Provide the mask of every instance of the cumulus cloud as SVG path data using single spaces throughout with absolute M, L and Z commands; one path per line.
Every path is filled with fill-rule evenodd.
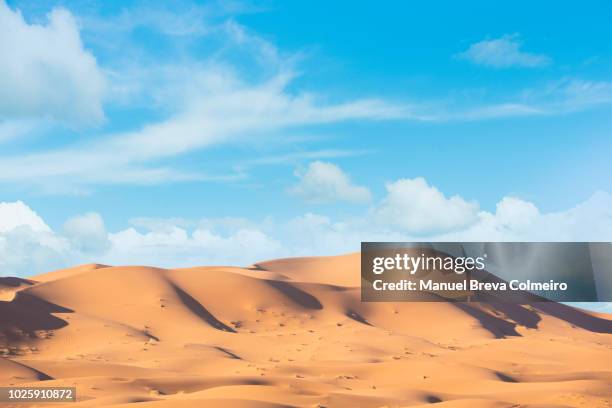
M 458 55 L 462 58 L 466 59 L 475 64 L 497 68 L 520 67 L 528 67 L 530 68 L 543 66 L 550 63 L 550 58 L 544 55 L 526 52 L 521 50 L 522 45 L 516 35 L 506 35 L 499 38 L 483 40 L 473 44 L 464 52 Z
M 214 264 L 230 264 L 245 265 L 266 258 L 275 258 L 289 254 L 282 244 L 265 231 L 265 223 L 255 223 L 242 219 L 203 220 L 191 223 L 181 219 L 135 219 L 134 225 L 114 233 L 107 231 L 102 217 L 96 213 L 81 214 L 69 218 L 59 230 L 52 230 L 36 212 L 21 201 L 8 203 L 0 203 L 0 275 L 28 276 L 59 268 L 94 262 L 113 264 L 142 264 L 166 267 L 175 267 Z
M 4 1 L 0 0 L 0 119 L 44 119 L 81 124 L 101 121 L 104 116 L 102 104 L 105 84 L 104 76 L 93 55 L 84 49 L 76 22 L 71 13 L 64 9 L 58 8 L 49 13 L 47 23 L 43 25 L 26 23 L 20 12 L 11 10 Z
M 394 226 L 408 233 L 417 235 L 422 234 L 430 234 L 463 228 L 476 222 L 478 218 L 479 207 L 477 203 L 467 201 L 456 195 L 448 198 L 435 187 L 428 184 L 425 179 L 419 177 L 414 179 L 403 179 L 386 184 L 387 196 L 375 211 L 375 218 L 387 225 Z
M 38 214 L 20 200 L 16 202 L 0 202 L 0 273 L 6 275 L 27 275 L 65 265 L 70 259 L 69 246 L 65 240 L 55 234 Z
M 241 228 L 226 234 L 221 234 L 211 229 L 201 228 L 190 230 L 176 226 L 171 226 L 162 231 L 141 231 L 131 228 L 109 235 L 113 246 L 105 258 L 109 263 L 143 263 L 136 260 L 147 260 L 146 263 L 164 266 L 190 266 L 206 264 L 231 264 L 246 265 L 264 258 L 272 258 L 281 254 L 281 244 L 257 228 Z
M 306 202 L 313 203 L 321 203 L 346 202 L 358 203 L 367 202 L 371 199 L 371 193 L 366 187 L 355 185 L 347 174 L 334 164 L 320 161 L 314 161 L 309 164 L 306 170 L 297 171 L 295 175 L 299 178 L 299 182 L 288 190 L 290 194 L 303 198 Z
M 0 203 L 0 272 L 4 275 L 29 275 L 82 263 L 97 262 L 112 264 L 144 264 L 167 267 L 219 264 L 248 265 L 265 259 L 292 256 L 329 255 L 358 251 L 361 241 L 422 241 L 425 235 L 429 241 L 612 241 L 612 194 L 598 191 L 587 200 L 563 211 L 543 213 L 532 203 L 515 197 L 502 197 L 494 212 L 480 210 L 477 204 L 457 196 L 448 197 L 422 179 L 404 179 L 388 185 L 388 195 L 377 207 L 359 217 L 338 219 L 319 214 L 309 213 L 285 220 L 269 218 L 259 221 L 236 218 L 206 219 L 189 221 L 182 219 L 137 219 L 132 226 L 116 232 L 108 232 L 100 215 L 92 213 L 75 216 L 67 221 L 61 230 L 55 232 L 32 210 L 22 202 Z
M 530 226 L 540 215 L 538 208 L 534 204 L 515 197 L 505 197 L 497 203 L 495 217 L 497 222 L 504 227 L 511 229 L 523 229 Z
M 596 192 L 591 197 L 571 208 L 562 211 L 546 213 L 541 213 L 534 204 L 514 197 L 505 197 L 497 204 L 495 213 L 483 211 L 479 213 L 477 222 L 462 230 L 439 234 L 436 238 L 442 241 L 466 240 L 471 241 L 606 241 L 612 240 L 612 194 L 605 192 Z
M 51 231 L 49 227 L 40 216 L 21 201 L 15 202 L 0 202 L 0 233 L 6 233 L 18 227 L 27 227 L 34 231 L 47 232 Z
M 63 226 L 63 235 L 69 239 L 75 249 L 84 253 L 92 253 L 96 254 L 102 252 L 110 247 L 110 243 L 103 219 L 98 213 L 88 213 L 87 214 L 77 215 L 67 220 Z

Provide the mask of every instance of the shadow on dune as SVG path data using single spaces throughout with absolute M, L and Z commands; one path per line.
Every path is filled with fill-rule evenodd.
M 351 319 L 363 324 L 370 326 L 372 326 L 372 324 L 367 321 L 362 315 L 350 309 L 348 309 L 345 313 L 345 315 Z
M 232 359 L 242 360 L 242 358 L 240 356 L 233 352 L 223 347 L 219 346 L 214 346 L 214 350 L 215 349 L 221 352 L 227 356 Z
M 513 377 L 501 372 L 497 371 L 493 373 L 500 381 L 510 383 L 517 383 L 518 381 Z
M 42 330 L 53 330 L 65 327 L 68 323 L 64 320 L 52 315 L 52 313 L 72 313 L 73 310 L 48 302 L 37 297 L 24 292 L 19 292 L 11 302 L 6 302 L 0 301 L 0 332 L 3 332 L 9 336 L 17 330 L 24 333 L 33 334 L 37 331 Z
M 498 338 L 509 336 L 521 336 L 516 330 L 517 325 L 537 330 L 541 317 L 537 312 L 528 309 L 525 305 L 494 302 L 481 305 L 477 303 L 455 303 L 455 306 L 479 320 L 482 326 Z M 538 302 L 530 304 L 534 309 L 585 330 L 598 333 L 612 334 L 612 321 L 591 315 L 579 309 L 563 304 L 555 302 Z M 481 309 L 484 305 L 491 310 L 503 313 L 511 322 L 492 315 Z
M 37 282 L 30 280 L 14 277 L 0 277 L 0 286 L 11 287 L 18 287 L 22 285 L 32 285 Z
M 503 313 L 508 318 L 520 325 L 532 329 L 537 329 L 538 325 L 542 318 L 535 312 L 527 308 L 524 305 L 509 303 L 492 302 L 487 304 L 491 309 Z
M 491 315 L 483 311 L 476 307 L 476 304 L 464 303 L 457 302 L 452 304 L 456 306 L 456 307 L 478 320 L 483 327 L 497 338 L 504 338 L 508 336 L 521 336 L 516 330 L 516 324 Z
M 542 302 L 531 305 L 536 309 L 573 325 L 592 332 L 609 334 L 612 333 L 612 321 L 593 316 L 579 309 L 559 303 L 553 302 Z
M 429 404 L 434 404 L 438 403 L 443 402 L 443 400 L 437 396 L 433 395 L 429 395 L 425 397 L 425 401 Z
M 212 327 L 218 330 L 227 332 L 236 333 L 234 329 L 226 325 L 220 321 L 201 304 L 184 290 L 173 283 L 169 283 L 185 306 L 195 315 Z
M 268 270 L 261 265 L 259 264 L 255 264 L 246 268 L 247 270 L 256 271 L 266 271 Z
M 273 381 L 245 376 L 244 377 L 234 376 L 235 377 L 213 378 L 197 378 L 180 382 L 176 381 L 174 377 L 154 377 L 134 379 L 133 384 L 138 387 L 153 389 L 157 390 L 161 395 L 172 395 L 181 392 L 189 394 L 190 393 L 205 391 L 221 387 L 250 385 L 261 386 L 265 386 L 274 385 Z M 207 404 L 198 404 L 192 406 L 222 406 L 224 405 Z
M 308 309 L 312 309 L 319 310 L 323 309 L 323 306 L 317 298 L 302 290 L 286 282 L 270 280 L 266 280 L 266 283 L 275 289 L 279 291 L 285 296 L 302 307 Z
M 13 360 L 11 360 L 13 364 L 23 367 L 29 370 L 31 370 L 35 373 L 36 377 L 39 381 L 42 381 L 53 380 L 54 378 L 43 372 L 34 368 L 21 363 Z

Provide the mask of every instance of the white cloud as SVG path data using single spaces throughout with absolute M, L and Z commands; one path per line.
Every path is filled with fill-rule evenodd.
M 594 106 L 611 103 L 612 101 L 612 83 L 605 81 L 592 81 L 576 78 L 565 78 L 553 82 L 541 91 L 525 91 L 525 97 L 530 98 L 539 99 L 543 105 L 549 103 L 549 111 L 564 112 L 570 112 L 579 110 Z
M 478 222 L 463 230 L 442 234 L 436 237 L 443 241 L 465 240 L 472 241 L 612 241 L 612 194 L 605 192 L 596 192 L 588 199 L 572 208 L 557 212 L 541 213 L 534 204 L 514 197 L 503 198 L 498 204 L 494 213 L 484 211 L 480 212 Z
M 521 50 L 521 44 L 516 35 L 506 35 L 496 39 L 484 40 L 473 44 L 464 52 L 458 56 L 476 64 L 498 68 L 519 67 L 538 67 L 546 65 L 550 63 L 550 58 L 544 55 L 537 54 L 526 52 Z
M 280 74 L 261 84 L 251 85 L 216 69 L 202 71 L 190 78 L 191 89 L 185 109 L 164 121 L 148 125 L 137 131 L 106 135 L 99 140 L 58 150 L 3 158 L 0 162 L 0 183 L 32 183 L 32 179 L 44 185 L 56 184 L 64 188 L 68 184 L 85 185 L 101 183 L 134 183 L 149 184 L 162 182 L 199 179 L 206 180 L 212 176 L 165 167 L 152 167 L 150 163 L 156 160 L 175 156 L 220 143 L 253 138 L 267 132 L 309 125 L 329 123 L 350 120 L 378 120 L 399 118 L 409 114 L 402 108 L 374 99 L 335 104 L 323 104 L 310 94 L 291 94 L 287 89 L 292 78 L 289 74 Z
M 313 203 L 324 203 L 343 202 L 361 203 L 370 201 L 371 197 L 370 191 L 365 187 L 353 184 L 349 176 L 334 164 L 320 161 L 314 161 L 309 164 L 306 170 L 297 171 L 296 176 L 301 180 L 287 191 L 291 194 L 303 198 L 306 202 Z
M 292 62 L 291 59 L 287 61 L 281 56 L 276 46 L 260 37 L 248 32 L 245 27 L 231 20 L 222 25 L 223 31 L 228 34 L 231 40 L 240 47 L 255 51 L 257 59 L 261 62 L 272 65 L 276 67 L 283 67 Z
M 21 201 L 15 202 L 0 202 L 0 233 L 6 233 L 18 227 L 28 227 L 34 231 L 49 232 L 50 228 L 37 213 L 32 210 L 25 204 Z
M 479 207 L 477 203 L 467 201 L 459 196 L 445 197 L 436 187 L 428 185 L 425 179 L 419 177 L 414 179 L 403 179 L 386 184 L 387 196 L 375 211 L 375 218 L 384 224 L 392 226 L 411 234 L 430 234 L 463 228 L 477 221 Z
M 373 153 L 373 150 L 353 149 L 355 150 L 347 149 L 319 149 L 321 150 L 301 151 L 297 151 L 268 156 L 265 156 L 247 160 L 241 163 L 244 167 L 255 165 L 270 165 L 292 163 L 297 163 L 304 160 L 325 159 L 331 159 L 336 158 L 361 156 Z
M 243 171 L 225 170 L 220 174 L 209 174 L 204 171 L 182 168 L 176 157 L 223 143 L 269 141 L 273 135 L 284 136 L 302 127 L 350 121 L 416 120 L 423 121 L 475 120 L 517 116 L 565 113 L 612 101 L 612 87 L 609 83 L 565 80 L 542 91 L 525 91 L 511 101 L 482 106 L 450 106 L 443 102 L 419 103 L 400 102 L 371 97 L 341 101 L 326 99 L 326 95 L 307 92 L 296 86 L 294 67 L 300 55 L 285 55 L 274 45 L 227 18 L 226 12 L 197 7 L 192 11 L 166 13 L 167 9 L 128 10 L 105 21 L 85 19 L 95 37 L 108 35 L 115 47 L 131 41 L 128 33 L 137 27 L 146 26 L 172 37 L 172 43 L 205 35 L 212 51 L 206 57 L 194 60 L 184 55 L 179 44 L 175 53 L 161 58 L 172 63 L 158 63 L 160 55 L 148 55 L 141 44 L 129 44 L 137 53 L 112 51 L 104 69 L 107 74 L 107 98 L 120 105 L 149 108 L 160 118 L 136 128 L 113 132 L 103 132 L 94 137 L 52 149 L 36 149 L 35 153 L 22 152 L 0 156 L 0 184 L 12 184 L 49 193 L 75 193 L 97 184 L 149 184 L 199 180 L 224 181 L 244 179 Z M 11 75 L 0 75 L 0 116 L 10 114 L 2 109 L 19 109 L 12 113 L 12 121 L 31 116 L 68 120 L 94 120 L 102 118 L 102 97 L 105 81 L 92 54 L 84 49 L 73 16 L 67 10 L 57 9 L 50 13 L 48 25 L 27 24 L 19 14 L 0 2 L 0 20 L 11 24 L 1 26 L 14 28 L 0 38 L 0 50 L 16 42 L 26 44 L 15 58 L 9 51 L 3 54 L 8 64 L 0 64 L 0 72 L 6 71 Z M 15 122 L 0 123 L 0 140 L 28 133 L 29 129 Z M 3 97 L 2 92 L 16 92 L 18 86 L 17 98 Z M 33 80 L 23 81 L 15 76 L 25 72 Z M 222 17 L 222 22 L 206 20 L 210 14 Z M 505 42 L 517 42 L 513 37 L 502 37 Z M 33 73 L 29 72 L 31 66 L 42 67 Z M 118 24 L 114 32 L 108 25 Z M 131 55 L 127 62 L 122 55 Z
M 76 23 L 71 13 L 64 9 L 55 9 L 49 13 L 47 25 L 28 24 L 19 12 L 11 10 L 4 1 L 0 0 L 0 119 L 40 119 L 82 124 L 101 121 L 104 117 L 102 102 L 105 79 L 92 54 L 84 49 Z
M 110 243 L 103 219 L 98 213 L 88 213 L 86 214 L 78 215 L 71 218 L 66 221 L 63 226 L 63 235 L 70 240 L 74 248 L 84 253 L 100 253 L 109 248 Z
M 191 231 L 181 227 L 169 225 L 162 230 L 140 232 L 132 227 L 114 234 L 109 235 L 112 247 L 104 258 L 107 263 L 126 263 L 131 264 L 145 262 L 149 264 L 165 266 L 190 266 L 208 264 L 231 264 L 246 265 L 252 263 L 254 259 L 272 258 L 281 254 L 281 244 L 257 228 L 240 228 L 223 235 L 211 229 L 199 227 Z
M 496 220 L 499 224 L 511 229 L 522 229 L 530 226 L 540 215 L 538 208 L 534 204 L 515 197 L 504 197 L 496 206 L 496 211 L 495 216 Z
M 236 180 L 245 176 L 241 173 L 209 174 L 182 169 L 175 163 L 158 166 L 159 159 L 170 159 L 200 149 L 234 141 L 254 142 L 260 137 L 286 133 L 300 127 L 347 121 L 410 120 L 473 120 L 515 116 L 552 114 L 580 110 L 593 105 L 612 102 L 612 84 L 573 80 L 565 80 L 542 91 L 525 91 L 519 103 L 495 105 L 486 107 L 431 110 L 425 114 L 423 107 L 400 105 L 377 99 L 363 99 L 337 103 L 327 103 L 312 94 L 291 91 L 294 77 L 291 73 L 281 72 L 260 83 L 246 82 L 222 66 L 195 66 L 194 71 L 180 72 L 176 77 L 189 79 L 189 89 L 175 90 L 167 103 L 182 100 L 175 104 L 179 111 L 160 121 L 133 131 L 105 134 L 95 139 L 55 150 L 1 157 L 0 164 L 0 183 L 30 186 L 47 191 L 72 191 L 96 184 L 150 184 L 191 180 Z
M 162 34 L 175 37 L 192 36 L 201 36 L 207 34 L 211 28 L 208 24 L 209 18 L 214 11 L 209 7 L 194 4 L 186 7 L 178 2 L 170 4 L 161 3 L 155 7 L 148 7 L 143 4 L 132 7 L 122 7 L 120 13 L 112 19 L 91 15 L 85 15 L 81 18 L 87 29 L 93 33 L 103 33 L 107 35 L 111 33 L 122 33 L 131 32 L 141 27 L 153 28 Z
M 24 275 L 31 274 L 65 265 L 71 258 L 68 254 L 69 247 L 65 241 L 56 235 L 38 214 L 21 201 L 15 202 L 0 202 L 0 270 L 2 274 L 11 275 Z
M 66 240 L 50 231 L 36 231 L 27 226 L 21 226 L 6 232 L 0 233 L 0 270 L 2 275 L 16 276 L 27 276 L 64 267 L 74 262 L 81 263 L 81 258 L 72 251 Z
M 450 111 L 438 119 L 451 120 L 482 120 L 502 118 L 549 115 L 559 115 L 582 111 L 595 107 L 612 103 L 612 83 L 607 81 L 594 81 L 568 77 L 553 81 L 539 87 L 523 89 L 508 102 L 477 106 Z
M 37 127 L 37 123 L 27 120 L 8 120 L 6 121 L 0 121 L 0 143 L 11 139 L 15 139 L 19 137 L 24 136 L 28 134 Z
M 204 219 L 198 222 L 179 219 L 137 219 L 134 226 L 115 232 L 106 231 L 102 218 L 96 214 L 81 215 L 68 220 L 61 231 L 54 231 L 33 211 L 22 202 L 0 203 L 0 269 L 3 275 L 31 275 L 58 268 L 89 262 L 116 264 L 143 264 L 168 267 L 220 264 L 247 265 L 266 259 L 291 256 L 330 255 L 358 251 L 360 241 L 423 241 L 425 233 L 428 241 L 612 241 L 612 193 L 598 192 L 584 202 L 564 211 L 541 213 L 534 204 L 515 197 L 502 197 L 494 212 L 478 210 L 478 206 L 458 196 L 448 198 L 421 178 L 390 183 L 389 197 L 371 212 L 353 218 L 333 219 L 327 216 L 309 213 L 286 220 L 267 219 L 256 221 L 238 218 Z M 418 205 L 411 204 L 404 208 L 398 200 L 402 197 L 407 201 L 419 194 Z

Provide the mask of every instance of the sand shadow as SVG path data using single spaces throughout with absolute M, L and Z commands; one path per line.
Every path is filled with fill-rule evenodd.
M 347 317 L 362 324 L 369 325 L 367 326 L 372 326 L 372 324 L 367 321 L 363 316 L 356 312 L 350 309 L 348 309 L 345 314 Z
M 73 310 L 60 306 L 24 292 L 18 292 L 13 300 L 9 302 L 0 301 L 0 331 L 5 332 L 8 336 L 16 330 L 20 331 L 24 333 L 33 334 L 37 331 L 42 330 L 52 330 L 59 329 L 68 325 L 66 321 L 53 315 L 53 313 L 72 313 Z
M 612 333 L 612 321 L 595 316 L 593 316 L 581 310 L 564 304 L 553 302 L 539 302 L 531 305 L 536 309 L 573 325 L 592 332 L 610 334 Z
M 25 279 L 16 277 L 0 277 L 0 286 L 11 287 L 18 287 L 22 285 L 26 285 L 30 286 L 36 283 L 35 281 Z
M 502 313 L 507 317 L 519 325 L 532 329 L 537 329 L 541 318 L 539 314 L 529 309 L 523 305 L 511 303 L 487 302 L 486 304 L 494 310 Z
M 181 288 L 170 282 L 171 286 L 185 306 L 194 314 L 210 326 L 218 330 L 227 332 L 236 333 L 234 329 L 226 325 L 220 321 L 201 304 L 194 298 Z
M 510 383 L 517 383 L 518 381 L 514 378 L 506 374 L 501 372 L 495 371 L 494 374 L 500 381 Z
M 215 349 L 221 352 L 227 356 L 228 357 L 232 359 L 242 360 L 242 358 L 240 356 L 229 350 L 220 346 L 213 346 L 214 348 Z
M 507 321 L 489 314 L 479 309 L 474 307 L 469 303 L 456 302 L 452 304 L 479 321 L 483 328 L 487 330 L 497 338 L 504 338 L 510 336 L 521 336 L 516 330 L 516 324 Z
M 516 324 L 507 321 L 488 314 L 478 308 L 471 306 L 470 303 L 455 303 L 456 306 L 465 312 L 478 319 L 484 327 L 498 338 L 502 338 L 508 336 L 521 336 L 516 330 L 517 324 L 528 328 L 537 329 L 538 325 L 541 320 L 541 316 L 536 312 L 528 309 L 525 305 L 495 302 L 489 304 L 492 310 L 497 310 L 505 314 L 506 317 L 513 320 Z M 561 303 L 553 302 L 535 302 L 528 305 L 541 312 L 564 321 L 572 325 L 588 331 L 599 333 L 612 334 L 612 321 L 606 319 L 591 315 L 581 310 Z
M 253 271 L 269 271 L 261 265 L 259 264 L 254 264 L 250 266 L 245 268 L 245 269 Z
M 39 370 L 21 363 L 13 360 L 10 360 L 12 363 L 25 368 L 29 370 L 32 370 L 35 374 L 37 379 L 40 381 L 54 380 L 54 378 L 43 372 Z
M 317 298 L 302 290 L 286 282 L 280 281 L 270 280 L 266 280 L 266 283 L 283 294 L 285 296 L 302 307 L 308 309 L 319 310 L 323 309 L 323 306 Z
M 436 404 L 442 402 L 443 402 L 443 400 L 437 396 L 433 395 L 428 395 L 425 397 L 425 401 L 430 404 Z

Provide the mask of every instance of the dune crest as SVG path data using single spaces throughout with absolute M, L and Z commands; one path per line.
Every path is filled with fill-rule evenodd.
M 360 299 L 359 253 L 333 257 L 298 258 L 266 261 L 247 267 L 207 267 L 168 269 L 135 266 L 119 267 L 91 264 L 41 275 L 28 280 L 1 278 L 0 316 L 0 385 L 77 386 L 79 401 L 68 406 L 109 406 L 180 407 L 224 406 L 233 407 L 369 407 L 394 406 L 485 407 L 530 406 L 610 407 L 612 403 L 612 322 L 609 315 L 596 314 L 553 303 L 528 305 L 461 303 L 362 303 Z

